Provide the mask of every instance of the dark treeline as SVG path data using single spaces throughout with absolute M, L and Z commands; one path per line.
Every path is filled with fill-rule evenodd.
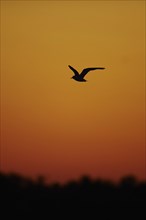
M 146 182 L 142 182 L 138 181 L 135 177 L 129 176 L 122 178 L 120 182 L 117 184 L 99 179 L 95 180 L 91 180 L 89 177 L 83 176 L 80 180 L 76 181 L 71 181 L 63 185 L 57 184 L 45 184 L 43 177 L 39 177 L 36 181 L 22 177 L 16 174 L 8 174 L 0 173 L 0 194 L 1 206 L 3 211 L 5 215 L 9 212 L 15 214 L 24 214 L 26 215 L 44 213 L 48 214 L 52 210 L 64 210 L 72 208 L 75 210 L 88 209 L 92 209 L 97 211 L 103 208 L 109 208 L 113 209 L 124 208 L 132 208 L 133 210 L 138 208 L 145 209 L 146 203 Z

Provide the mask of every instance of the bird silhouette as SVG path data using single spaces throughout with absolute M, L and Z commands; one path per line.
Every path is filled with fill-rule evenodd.
M 99 69 L 101 70 L 106 68 L 102 67 L 98 67 L 92 68 L 87 68 L 83 69 L 83 70 L 79 75 L 78 71 L 71 66 L 69 64 L 69 68 L 74 72 L 75 75 L 71 78 L 73 79 L 80 82 L 84 82 L 88 81 L 84 79 L 85 76 L 89 71 Z

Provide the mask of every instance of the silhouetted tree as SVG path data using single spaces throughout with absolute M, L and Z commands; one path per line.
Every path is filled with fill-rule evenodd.
M 113 184 L 112 182 L 99 179 L 94 180 L 94 181 L 87 176 L 83 176 L 79 181 L 71 181 L 63 185 L 56 183 L 47 185 L 44 178 L 42 176 L 38 177 L 36 181 L 33 181 L 27 178 L 22 177 L 16 174 L 8 174 L 0 173 L 0 194 L 2 202 L 2 210 L 5 214 L 5 217 L 8 212 L 8 210 L 12 213 L 16 215 L 25 214 L 26 218 L 31 215 L 36 215 L 44 213 L 47 217 L 51 211 L 55 208 L 57 214 L 57 210 L 64 210 L 68 209 L 79 210 L 83 209 L 86 212 L 88 208 L 93 210 L 97 213 L 103 208 L 117 209 L 120 208 L 133 208 L 134 211 L 138 208 L 145 210 L 146 196 L 146 182 L 140 182 L 133 176 L 127 176 L 121 179 L 120 184 Z

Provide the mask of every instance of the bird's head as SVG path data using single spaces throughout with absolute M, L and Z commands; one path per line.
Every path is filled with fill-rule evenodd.
M 75 79 L 75 75 L 71 77 L 71 79 Z

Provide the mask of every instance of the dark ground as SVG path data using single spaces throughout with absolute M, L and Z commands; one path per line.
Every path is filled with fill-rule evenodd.
M 121 181 L 117 184 L 99 179 L 93 181 L 88 177 L 83 177 L 78 181 L 67 182 L 65 185 L 53 184 L 46 185 L 43 177 L 39 177 L 37 181 L 33 181 L 15 174 L 8 174 L 0 173 L 0 188 L 1 216 L 4 217 L 0 219 L 7 219 L 14 218 L 18 217 L 18 219 L 26 219 L 39 217 L 39 219 L 56 219 L 57 216 L 66 215 L 69 213 L 68 220 L 75 215 L 74 219 L 77 219 L 80 214 L 83 216 L 90 216 L 94 215 L 95 219 L 103 219 L 105 215 L 109 220 L 112 215 L 118 213 L 117 220 L 120 216 L 125 215 L 124 219 L 128 219 L 126 217 L 127 213 L 131 214 L 131 218 L 135 215 L 136 219 L 145 219 L 146 207 L 146 182 L 139 182 L 136 178 L 132 176 L 128 176 L 121 179 Z M 86 219 L 92 219 L 91 217 Z

